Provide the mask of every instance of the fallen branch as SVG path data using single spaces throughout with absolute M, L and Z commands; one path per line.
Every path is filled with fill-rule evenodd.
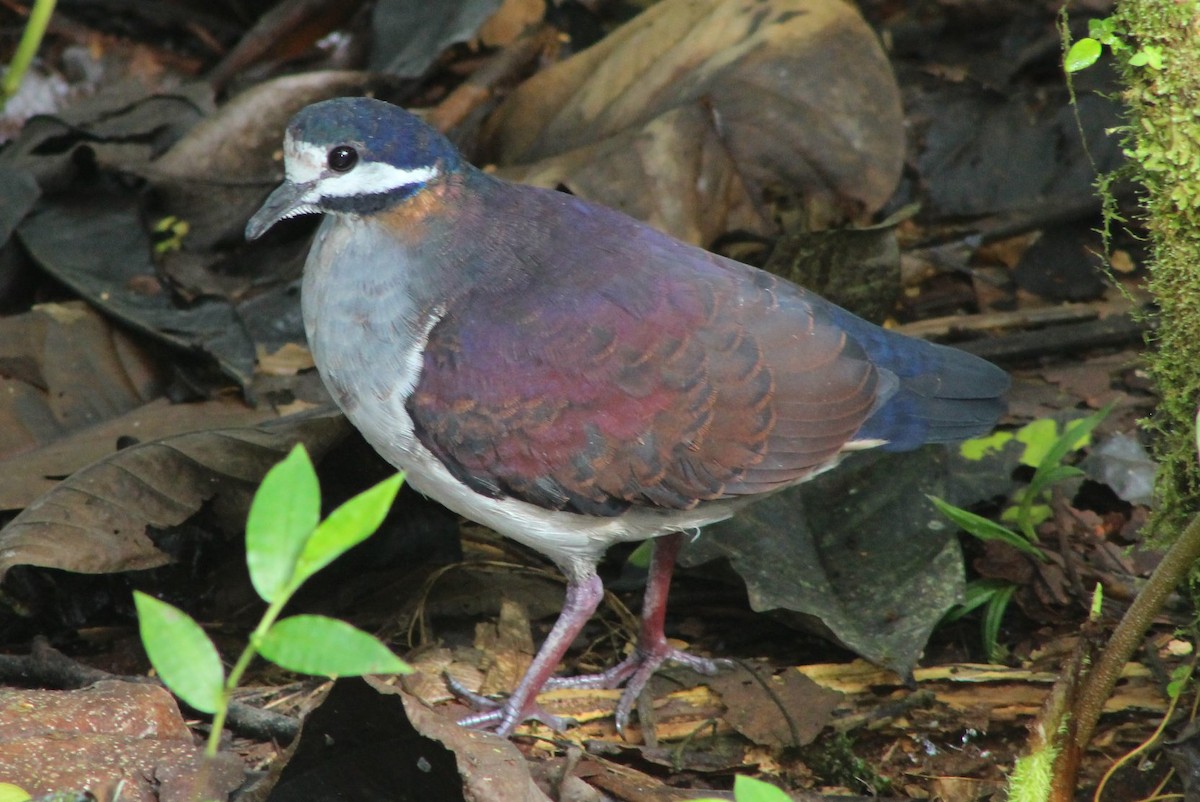
M 79 663 L 50 646 L 47 640 L 40 636 L 35 638 L 29 655 L 0 655 L 0 680 L 11 683 L 66 690 L 77 689 L 105 680 L 162 685 L 157 680 L 146 677 L 117 675 Z M 229 729 L 239 735 L 263 741 L 274 741 L 286 744 L 295 738 L 299 730 L 299 722 L 290 717 L 235 702 L 230 705 L 227 723 Z
M 1126 663 L 1141 645 L 1145 634 L 1169 596 L 1184 579 L 1200 557 L 1200 516 L 1196 516 L 1167 552 L 1123 617 L 1091 669 L 1083 675 L 1067 727 L 1067 735 L 1055 767 L 1051 802 L 1068 802 L 1074 798 L 1079 763 L 1092 736 L 1105 703 L 1111 694 Z

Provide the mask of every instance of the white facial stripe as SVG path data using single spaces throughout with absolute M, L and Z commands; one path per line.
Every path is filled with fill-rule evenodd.
M 346 197 L 382 193 L 413 184 L 423 183 L 437 177 L 439 171 L 433 166 L 410 169 L 403 169 L 379 162 L 369 163 L 360 162 L 347 173 L 330 173 L 327 166 L 328 151 L 312 143 L 296 142 L 289 135 L 284 142 L 285 170 L 288 181 L 299 184 L 312 183 L 314 188 L 304 197 L 306 201 L 316 202 L 320 197 Z
M 438 170 L 432 167 L 419 168 L 408 170 L 398 168 L 382 163 L 360 163 L 347 173 L 328 175 L 318 182 L 321 197 L 336 197 L 361 196 L 387 192 L 406 186 L 423 183 L 437 176 Z

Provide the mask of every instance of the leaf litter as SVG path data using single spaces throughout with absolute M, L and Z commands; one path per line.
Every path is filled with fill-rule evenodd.
M 998 61 L 997 50 L 1056 36 L 1050 16 L 1014 6 L 992 18 L 985 46 L 964 49 L 951 34 L 965 24 L 952 4 L 935 7 L 935 21 L 863 4 L 870 26 L 848 5 L 787 0 L 691 4 L 665 0 L 627 26 L 596 34 L 564 17 L 547 20 L 597 47 L 548 49 L 535 75 L 501 75 L 476 96 L 498 108 L 468 109 L 460 136 L 504 175 L 576 192 L 636 214 L 687 240 L 709 244 L 733 228 L 773 235 L 778 223 L 764 192 L 797 199 L 801 227 L 864 222 L 922 198 L 927 205 L 898 229 L 905 287 L 892 315 L 900 324 L 942 309 L 946 333 L 967 340 L 1022 315 L 1046 364 L 1019 357 L 1010 423 L 1117 404 L 1093 452 L 1134 433 L 1133 421 L 1154 403 L 1137 374 L 1136 325 L 1101 340 L 1079 321 L 1029 323 L 1064 295 L 1052 260 L 1035 261 L 1039 232 L 1088 220 L 1091 173 L 1063 120 L 1067 102 L 1056 108 L 1028 55 Z M 341 437 L 333 425 L 266 432 L 258 422 L 314 394 L 294 369 L 256 369 L 256 357 L 301 347 L 294 312 L 296 273 L 311 222 L 297 221 L 249 250 L 234 244 L 246 213 L 276 180 L 279 131 L 291 112 L 321 97 L 368 91 L 419 106 L 433 106 L 480 61 L 477 41 L 447 49 L 430 39 L 423 76 L 405 81 L 351 70 L 310 70 L 256 84 L 230 71 L 233 100 L 221 104 L 202 84 L 178 91 L 212 55 L 175 60 L 152 48 L 133 49 L 160 62 L 155 80 L 113 91 L 87 87 L 94 101 L 33 120 L 0 156 L 3 233 L 18 236 L 40 270 L 64 282 L 48 294 L 59 304 L 12 318 L 3 356 L 5 444 L 10 510 L 26 509 L 3 533 L 5 567 L 39 562 L 69 571 L 123 572 L 171 560 L 153 539 L 219 499 L 228 539 L 261 464 L 299 436 L 313 444 Z M 623 744 L 613 736 L 608 692 L 555 692 L 546 700 L 583 721 L 563 738 L 498 745 L 406 701 L 379 730 L 400 737 L 402 718 L 459 755 L 456 770 L 421 753 L 408 769 L 476 795 L 498 776 L 515 798 L 539 799 L 587 782 L 620 799 L 670 798 L 660 767 L 690 787 L 718 794 L 733 772 L 763 771 L 791 788 L 971 800 L 996 792 L 1061 656 L 1069 652 L 1082 609 L 1081 582 L 1100 581 L 1115 600 L 1128 599 L 1154 558 L 1134 548 L 1145 507 L 1113 493 L 1101 467 L 1075 493 L 1056 498 L 1042 535 L 1055 558 L 1043 568 L 993 545 L 963 544 L 973 576 L 1016 580 L 1021 588 L 1002 632 L 1010 654 L 1005 666 L 980 666 L 973 621 L 933 628 L 964 581 L 958 543 L 918 510 L 859 525 L 855 545 L 877 556 L 839 586 L 822 577 L 803 600 L 787 599 L 763 548 L 748 548 L 682 577 L 673 600 L 674 632 L 705 652 L 742 655 L 746 667 L 716 681 L 667 673 L 638 713 L 655 725 Z M 452 704 L 436 691 L 442 669 L 501 687 L 526 657 L 559 593 L 554 582 L 514 606 L 515 580 L 415 612 L 427 636 L 411 657 L 420 669 L 412 688 L 442 709 Z M 1154 672 L 1182 657 L 1169 625 L 1150 639 L 1146 664 L 1131 664 L 1097 743 L 1109 751 L 1125 750 L 1145 736 L 1164 707 Z M 833 549 L 805 562 L 845 567 L 857 561 L 844 533 L 811 502 L 789 501 L 757 523 L 789 532 L 807 518 L 811 532 L 792 541 Z M 590 671 L 614 662 L 628 638 L 627 613 L 615 595 L 572 659 Z M 1013 483 L 956 462 L 911 473 L 959 485 L 963 505 L 1009 493 Z M 318 704 L 313 686 L 265 674 L 245 696 L 299 713 Z M 348 714 L 327 702 L 317 710 L 362 731 L 381 708 L 377 688 L 359 686 Z M 1108 166 L 1112 151 L 1097 133 L 1114 117 L 1099 95 L 1087 95 L 1083 117 L 1091 147 Z M 370 557 L 327 598 L 369 597 L 387 572 Z M 84 498 L 103 472 L 103 496 L 126 517 L 115 533 L 140 534 L 122 546 Z M 296 46 L 311 67 L 346 67 L 338 48 L 304 33 Z M 469 536 L 467 561 L 530 560 L 507 543 Z M 400 598 L 390 612 L 358 607 L 401 642 L 416 609 Z M 40 497 L 81 525 L 73 536 L 31 525 Z M 195 225 L 180 249 L 144 233 L 171 214 Z M 15 312 L 48 293 L 27 267 L 5 300 Z M 213 599 L 212 585 L 241 581 L 209 577 L 173 588 L 183 598 Z M 899 672 L 857 661 L 809 632 L 833 637 Z M 882 571 L 927 562 L 928 589 L 904 585 L 905 571 Z M 909 477 L 886 466 L 860 480 L 871 490 Z M 133 58 L 120 41 L 104 37 L 94 50 L 113 62 Z M 904 263 L 958 237 L 957 258 Z M 463 768 L 491 749 L 510 774 Z M 242 754 L 280 763 L 290 758 L 240 738 Z M 503 627 L 474 631 L 483 609 L 499 610 Z M 736 542 L 736 534 L 705 533 L 695 548 Z M 505 2 L 499 12 L 536 25 L 538 16 Z M 943 31 L 914 48 L 912 34 L 932 23 Z M 231 27 L 205 19 L 217 40 L 232 44 Z M 488 43 L 516 47 L 512 24 Z M 231 379 L 258 408 L 227 397 Z M 889 504 L 925 494 L 902 484 Z M 823 733 L 805 752 L 786 750 L 815 732 Z M 381 762 L 367 760 L 356 776 L 365 783 Z M 1093 782 L 1104 763 L 1093 755 L 1084 774 Z M 217 460 L 199 459 L 178 443 L 189 441 Z M 1166 621 L 1186 622 L 1186 609 L 1173 607 Z M 1054 170 L 1037 172 L 1052 145 Z M 1136 263 L 1119 281 L 1136 288 Z M 788 712 L 803 712 L 803 738 Z M 73 305 L 78 295 L 105 317 Z M 1049 210 L 1082 215 L 1060 223 Z

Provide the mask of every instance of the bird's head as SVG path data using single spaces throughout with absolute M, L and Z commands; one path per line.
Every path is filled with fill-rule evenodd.
M 412 114 L 396 106 L 369 98 L 337 98 L 308 106 L 294 116 L 288 126 L 283 145 L 285 179 L 247 224 L 246 239 L 257 239 L 279 220 L 310 213 L 334 213 L 363 214 L 382 209 L 417 193 L 446 174 L 462 169 L 464 161 L 450 140 Z

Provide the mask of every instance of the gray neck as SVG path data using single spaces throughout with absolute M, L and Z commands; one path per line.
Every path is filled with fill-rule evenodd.
M 375 223 L 354 216 L 328 215 L 319 229 L 306 264 L 302 288 L 302 311 L 309 345 L 325 383 L 342 409 L 352 416 L 357 397 L 407 391 L 405 377 L 419 368 L 415 353 L 447 302 L 438 281 L 430 276 L 434 261 L 390 236 Z

